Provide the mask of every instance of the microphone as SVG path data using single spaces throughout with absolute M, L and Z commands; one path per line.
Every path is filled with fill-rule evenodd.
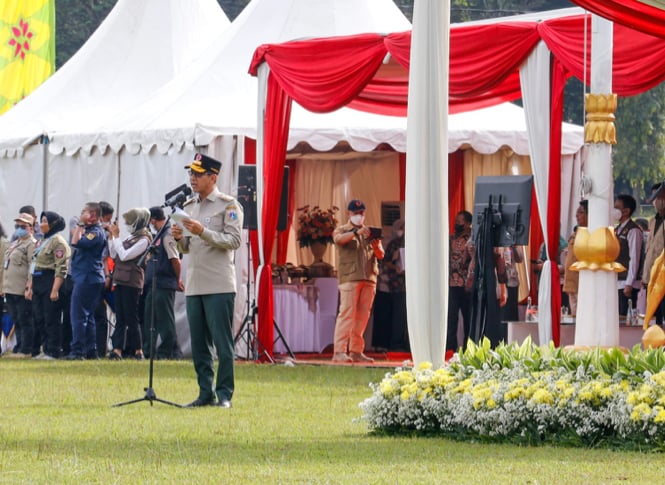
M 191 195 L 192 191 L 190 187 L 183 183 L 182 185 L 173 190 L 165 195 L 165 202 L 161 207 L 169 207 L 173 208 L 177 206 L 181 206 L 187 199 Z

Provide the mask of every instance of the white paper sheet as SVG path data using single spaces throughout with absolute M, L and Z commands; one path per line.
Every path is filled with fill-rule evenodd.
M 187 237 L 192 236 L 192 233 L 184 227 L 181 223 L 183 220 L 190 219 L 190 217 L 182 208 L 176 207 L 174 211 L 171 215 L 171 219 L 176 222 L 181 229 L 182 227 L 183 235 Z

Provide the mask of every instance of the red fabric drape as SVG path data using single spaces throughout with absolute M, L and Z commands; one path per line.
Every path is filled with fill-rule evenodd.
M 400 197 L 400 201 L 405 201 L 405 193 L 406 171 L 406 153 L 398 152 L 399 160 L 399 169 L 400 183 L 399 187 Z
M 464 154 L 462 150 L 458 150 L 448 155 L 448 200 L 449 230 L 452 234 L 456 214 L 465 208 L 464 194 L 464 184 L 461 182 L 464 178 Z
M 649 90 L 665 80 L 665 39 L 655 37 L 615 24 L 613 31 L 614 38 L 613 59 L 613 91 L 621 96 L 631 96 Z M 590 81 L 591 51 L 591 25 L 589 16 L 573 16 L 547 20 L 538 25 L 539 35 L 545 42 L 555 58 L 571 73 L 580 80 Z M 585 30 L 584 26 L 585 17 L 587 22 L 586 63 L 584 57 L 585 44 L 584 37 Z M 586 79 L 583 75 L 586 67 Z
M 638 0 L 570 0 L 574 3 L 598 15 L 630 28 L 649 34 L 665 38 L 665 10 L 648 5 Z
M 558 267 L 561 201 L 560 197 L 561 185 L 561 144 L 562 138 L 561 127 L 563 115 L 563 103 L 565 83 L 568 74 L 562 64 L 555 57 L 552 61 L 551 76 L 550 129 L 549 178 L 548 186 L 547 223 L 548 259 L 552 261 L 551 282 L 551 296 L 552 340 L 557 347 L 560 343 L 560 325 L 561 307 L 560 274 Z
M 530 254 L 529 256 L 531 261 L 537 261 L 539 257 L 540 248 L 544 240 L 537 200 L 534 186 L 532 190 L 532 198 L 530 222 L 530 237 L 529 241 L 530 247 Z M 529 295 L 532 300 L 532 304 L 537 305 L 538 303 L 538 277 L 533 270 L 533 263 L 529 266 L 531 270 L 529 275 L 530 283 Z
M 329 112 L 347 104 L 359 95 L 366 84 L 374 75 L 382 63 L 386 53 L 383 37 L 375 34 L 366 34 L 313 41 L 296 41 L 278 45 L 263 45 L 255 52 L 252 68 L 257 67 L 262 58 L 269 63 L 271 71 L 270 77 L 274 77 L 283 90 L 293 99 L 300 100 L 299 104 L 312 112 Z M 325 48 L 320 48 L 319 42 L 325 43 Z M 342 64 L 340 58 L 346 60 Z
M 271 260 L 279 212 L 279 203 L 281 195 L 284 170 L 284 165 L 292 104 L 292 100 L 273 76 L 268 76 L 268 84 L 265 117 L 273 122 L 264 123 L 263 172 L 263 204 L 261 216 L 261 227 L 263 231 L 263 248 L 261 248 L 263 259 L 263 267 L 259 275 L 258 326 L 258 339 L 268 354 L 272 356 L 274 340 L 272 282 Z

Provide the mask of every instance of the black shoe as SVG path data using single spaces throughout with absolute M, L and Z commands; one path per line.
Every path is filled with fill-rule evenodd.
M 144 354 L 134 354 L 130 357 L 135 360 L 141 360 L 139 361 L 145 360 Z
M 63 357 L 63 360 L 73 361 L 77 360 L 84 360 L 84 357 L 81 355 L 75 354 L 71 354 L 71 353 Z
M 215 405 L 215 401 L 211 399 L 209 400 L 205 400 L 198 398 L 197 399 L 186 405 L 183 407 L 190 408 L 203 407 L 207 406 L 211 406 Z
M 232 404 L 230 400 L 226 399 L 221 399 L 216 405 L 217 407 L 226 408 L 231 408 L 232 406 Z
M 108 358 L 110 360 L 122 360 L 123 358 L 121 355 L 113 351 L 111 351 L 110 353 L 109 351 Z

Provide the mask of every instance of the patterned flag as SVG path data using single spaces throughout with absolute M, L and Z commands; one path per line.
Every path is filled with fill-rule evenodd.
M 54 72 L 55 62 L 55 0 L 0 0 L 0 114 L 12 107 L 37 87 Z

